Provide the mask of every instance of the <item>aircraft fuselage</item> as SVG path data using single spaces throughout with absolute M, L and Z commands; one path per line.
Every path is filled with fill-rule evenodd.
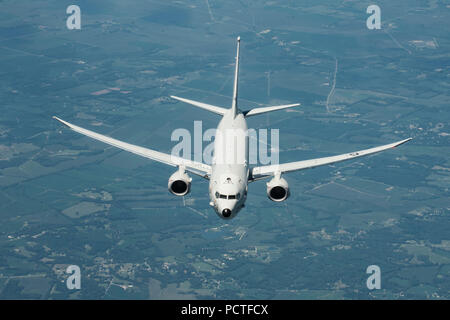
M 209 184 L 210 204 L 215 210 L 219 217 L 227 219 L 234 217 L 244 205 L 247 196 L 247 192 L 249 172 L 248 161 L 249 157 L 248 150 L 248 143 L 247 124 L 245 118 L 242 113 L 237 113 L 235 117 L 230 110 L 222 119 L 218 126 L 214 143 L 214 154 L 212 162 L 212 171 Z

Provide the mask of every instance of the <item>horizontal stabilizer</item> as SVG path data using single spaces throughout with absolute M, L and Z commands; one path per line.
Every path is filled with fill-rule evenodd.
M 171 98 L 190 104 L 195 106 L 209 111 L 220 115 L 224 115 L 228 109 L 220 107 L 211 105 L 204 103 L 191 100 L 175 96 L 170 96 Z
M 299 103 L 295 103 L 297 104 L 293 104 L 276 106 L 267 107 L 257 108 L 245 111 L 243 113 L 245 117 L 248 117 L 265 113 L 275 111 L 289 108 L 298 106 L 301 104 Z

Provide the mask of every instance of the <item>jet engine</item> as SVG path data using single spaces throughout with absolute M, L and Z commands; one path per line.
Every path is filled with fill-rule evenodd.
M 178 196 L 183 196 L 189 193 L 192 179 L 185 171 L 179 170 L 178 170 L 170 176 L 168 183 L 168 188 L 171 193 Z
M 276 176 L 270 180 L 267 184 L 267 195 L 269 199 L 276 202 L 280 202 L 286 200 L 289 196 L 290 195 L 289 188 L 287 181 L 285 179 L 278 176 Z

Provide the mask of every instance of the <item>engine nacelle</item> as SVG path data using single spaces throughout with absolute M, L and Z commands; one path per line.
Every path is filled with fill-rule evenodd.
M 290 193 L 289 188 L 287 181 L 283 178 L 275 176 L 274 178 L 270 180 L 267 184 L 267 195 L 269 199 L 276 202 L 280 202 L 285 200 L 289 197 Z
M 181 170 L 179 170 L 170 176 L 168 183 L 168 188 L 171 193 L 178 196 L 183 196 L 189 193 L 192 179 L 187 173 Z

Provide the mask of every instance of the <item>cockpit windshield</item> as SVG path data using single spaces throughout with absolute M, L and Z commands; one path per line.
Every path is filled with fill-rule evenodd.
M 231 195 L 227 195 L 221 194 L 217 192 L 216 191 L 215 196 L 216 198 L 232 200 L 237 200 L 235 199 L 239 200 L 240 198 L 240 193 L 235 194 Z

